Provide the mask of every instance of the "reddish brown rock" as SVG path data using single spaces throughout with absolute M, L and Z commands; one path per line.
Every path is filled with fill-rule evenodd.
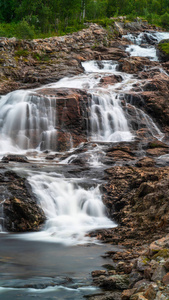
M 136 166 L 139 167 L 154 167 L 155 163 L 154 159 L 152 159 L 148 157 L 144 157 L 140 159 L 136 162 Z
M 164 276 L 162 280 L 163 284 L 165 285 L 169 285 L 169 273 L 168 273 L 165 275 Z
M 158 74 L 145 81 L 142 85 L 142 91 L 137 92 L 137 86 L 136 89 L 136 93 L 131 92 L 131 94 L 126 96 L 126 97 L 130 103 L 134 104 L 135 106 L 140 107 L 152 117 L 155 122 L 156 120 L 156 124 L 159 124 L 159 127 L 162 127 L 163 131 L 168 132 L 169 132 L 169 107 L 168 103 L 169 95 L 169 77 L 166 75 L 162 73 L 158 73 Z
M 123 59 L 123 58 L 119 60 L 119 63 L 118 70 L 124 72 L 131 74 L 135 74 L 139 72 L 144 70 L 145 66 L 157 66 L 158 64 L 157 62 L 153 62 L 151 61 L 147 58 L 139 57 L 130 57 Z
M 121 300 L 130 300 L 130 298 L 136 291 L 136 289 L 131 289 L 129 290 L 125 290 L 123 291 L 121 296 Z
M 110 75 L 112 76 L 108 76 L 101 78 L 100 82 L 100 86 L 103 86 L 104 87 L 108 85 L 112 85 L 122 81 L 122 76 L 118 75 Z
M 92 275 L 92 277 L 97 277 L 102 275 L 106 275 L 106 271 L 104 270 L 96 270 L 91 273 Z
M 36 96 L 38 97 L 42 95 L 47 102 L 49 97 L 55 100 L 54 102 L 56 114 L 56 121 L 57 119 L 56 127 L 57 131 L 56 132 L 56 137 L 53 141 L 53 146 L 52 148 L 58 151 L 62 151 L 69 150 L 72 146 L 75 147 L 81 143 L 87 141 L 87 125 L 86 127 L 88 116 L 88 102 L 91 96 L 84 91 L 83 90 L 73 89 L 64 88 L 60 89 L 49 88 L 47 89 L 43 89 L 37 90 Z
M 167 259 L 164 265 L 164 266 L 168 272 L 169 270 L 169 259 Z
M 156 297 L 157 292 L 153 285 L 149 285 L 149 286 L 146 290 L 144 294 L 144 297 L 148 300 L 154 300 Z

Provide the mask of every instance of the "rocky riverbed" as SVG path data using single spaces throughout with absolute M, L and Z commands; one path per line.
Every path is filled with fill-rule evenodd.
M 169 255 L 169 210 L 168 206 L 169 192 L 169 112 L 168 105 L 169 93 L 168 60 L 160 55 L 160 50 L 153 52 L 158 42 L 159 29 L 151 26 L 139 19 L 131 24 L 122 18 L 114 21 L 114 25 L 107 30 L 96 24 L 88 24 L 88 28 L 74 34 L 62 37 L 54 37 L 43 40 L 24 41 L 0 38 L 0 95 L 16 90 L 32 88 L 28 92 L 21 91 L 1 97 L 1 151 L 0 184 L 2 192 L 0 198 L 1 208 L 0 215 L 1 227 L 11 232 L 36 232 L 30 238 L 43 240 L 54 238 L 56 243 L 89 243 L 96 239 L 117 247 L 103 255 L 105 259 L 104 269 L 92 271 L 93 285 L 102 289 L 93 296 L 87 295 L 89 299 L 155 300 L 168 299 Z M 21 114 L 24 123 L 17 120 Z M 135 54 L 139 46 L 140 56 Z M 83 212 L 83 219 L 79 215 L 78 211 Z M 106 214 L 101 199 L 107 208 Z M 66 233 L 68 227 L 71 234 Z M 63 218 L 67 214 L 69 219 Z M 73 223 L 76 218 L 78 223 Z

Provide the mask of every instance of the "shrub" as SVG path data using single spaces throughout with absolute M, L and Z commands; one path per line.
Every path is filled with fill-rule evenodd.
M 34 29 L 34 27 L 29 25 L 27 21 L 26 20 L 22 20 L 22 21 L 16 24 L 16 29 L 15 27 L 16 33 L 16 37 L 20 38 L 21 39 L 33 39 L 35 34 Z
M 161 17 L 161 25 L 167 28 L 169 28 L 169 15 L 166 11 Z

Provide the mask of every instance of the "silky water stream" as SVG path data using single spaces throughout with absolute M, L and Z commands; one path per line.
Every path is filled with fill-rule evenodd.
M 90 105 L 90 129 L 88 133 L 89 142 L 95 143 L 95 148 L 88 147 L 88 164 L 91 168 L 80 177 L 76 175 L 76 168 L 71 176 L 67 169 L 71 169 L 71 161 L 76 157 L 71 148 L 66 159 L 59 162 L 44 162 L 42 149 L 53 150 L 53 140 L 57 139 L 55 99 L 49 97 L 47 101 L 36 97 L 36 91 L 17 91 L 1 97 L 0 106 L 0 156 L 9 153 L 26 154 L 31 162 L 31 167 L 24 168 L 19 164 L 10 166 L 19 174 L 27 178 L 37 199 L 44 211 L 47 220 L 42 230 L 36 233 L 18 234 L 1 233 L 0 262 L 1 277 L 0 282 L 0 295 L 4 300 L 13 299 L 22 299 L 29 300 L 33 298 L 40 299 L 82 299 L 85 294 L 97 293 L 97 289 L 91 287 L 90 272 L 101 267 L 106 262 L 99 255 L 114 247 L 102 244 L 86 235 L 89 231 L 101 228 L 111 228 L 117 226 L 114 222 L 107 217 L 106 210 L 103 204 L 100 186 L 103 182 L 103 172 L 105 167 L 100 158 L 104 153 L 104 147 L 115 142 L 130 141 L 134 140 L 135 131 L 127 111 L 127 105 L 124 94 L 131 89 L 133 85 L 140 82 L 132 75 L 118 72 L 118 62 L 108 61 L 90 61 L 82 64 L 85 70 L 84 74 L 69 78 L 64 78 L 56 83 L 49 84 L 44 88 L 60 88 L 64 87 L 85 89 L 93 96 Z M 163 135 L 150 117 L 140 109 L 134 107 L 138 123 L 144 118 L 150 134 L 162 140 Z M 109 76 L 113 74 L 120 76 L 122 81 L 105 87 L 100 86 L 100 79 L 105 76 Z

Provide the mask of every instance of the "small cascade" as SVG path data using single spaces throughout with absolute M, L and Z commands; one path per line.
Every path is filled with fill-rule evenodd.
M 111 60 L 109 61 L 103 60 L 101 61 L 89 61 L 82 63 L 82 65 L 87 73 L 91 73 L 95 72 L 104 73 L 108 72 L 109 73 L 114 73 L 116 70 L 117 66 L 117 62 L 111 61 Z
M 73 180 L 61 178 L 59 174 L 53 173 L 43 173 L 34 175 L 30 174 L 29 181 L 36 196 L 47 218 L 46 224 L 44 230 L 38 233 L 25 235 L 27 238 L 39 240 L 49 240 L 69 245 L 90 242 L 90 238 L 85 237 L 85 234 L 89 231 L 100 228 L 114 227 L 117 225 L 107 218 L 106 215 L 105 207 L 102 201 L 102 197 L 98 185 L 87 188 L 85 188 L 86 185 L 83 180 L 78 183 L 77 179 L 73 181 Z
M 156 49 L 153 47 L 142 47 L 138 45 L 131 45 L 126 48 L 126 51 L 130 53 L 130 56 L 133 56 L 138 57 L 136 56 L 142 57 L 146 57 L 153 61 L 157 61 L 158 59 L 156 53 Z
M 137 45 L 146 44 L 151 44 L 151 45 L 159 43 L 160 41 L 164 39 L 168 39 L 169 37 L 169 32 L 142 32 L 138 34 L 133 34 L 129 33 L 129 34 L 122 36 L 125 38 L 131 41 L 135 44 Z
M 34 149 L 38 148 L 41 150 L 47 149 L 51 149 L 51 150 L 56 148 L 57 134 L 56 128 L 55 130 L 57 113 L 55 108 L 56 102 L 55 98 L 45 97 L 37 95 L 35 92 L 27 91 L 16 91 L 9 94 L 1 98 L 0 107 L 0 133 L 1 139 L 0 152 L 6 152 L 10 151 L 13 152 L 17 152 L 20 150 Z
M 92 98 L 91 111 L 91 132 L 92 140 L 97 141 L 111 142 L 130 141 L 132 140 L 133 136 L 129 129 L 128 123 L 121 105 L 119 98 L 120 94 L 112 93 L 107 92 L 107 93 L 94 94 Z
M 158 61 L 158 58 L 156 53 L 156 49 L 154 45 L 158 44 L 161 40 L 169 38 L 169 33 L 167 32 L 143 32 L 137 35 L 133 34 L 129 34 L 122 36 L 125 38 L 133 42 L 136 45 L 129 45 L 126 49 L 126 51 L 130 53 L 130 56 L 133 56 L 146 57 L 153 61 Z

